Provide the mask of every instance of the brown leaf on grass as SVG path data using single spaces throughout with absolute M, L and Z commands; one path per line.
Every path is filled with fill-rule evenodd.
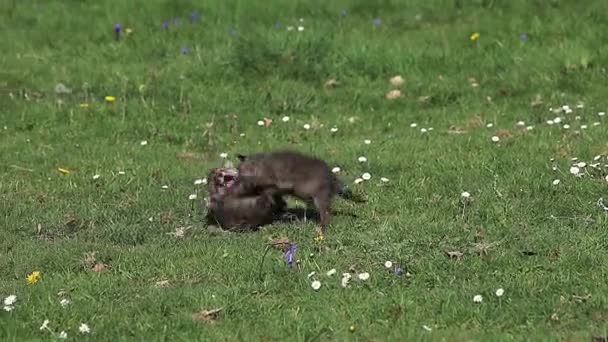
M 155 283 L 155 287 L 160 288 L 165 288 L 169 286 L 169 280 L 160 280 Z
M 429 100 L 433 97 L 429 95 L 424 95 L 426 96 L 422 96 L 418 97 L 418 101 L 421 103 L 425 103 L 430 101 Z
M 268 245 L 272 247 L 280 250 L 284 252 L 289 248 L 292 243 L 287 237 L 280 237 L 272 239 L 268 242 Z
M 592 335 L 592 341 L 595 342 L 608 342 L 608 337 L 606 336 L 598 336 L 594 335 L 593 337 Z
M 192 314 L 192 319 L 197 322 L 201 322 L 213 324 L 217 321 L 219 315 L 223 308 L 217 308 L 219 309 L 206 310 L 202 310 L 198 312 Z
M 272 124 L 273 120 L 269 118 L 265 117 L 263 118 L 264 124 L 265 127 L 269 127 Z
M 96 253 L 94 250 L 93 252 L 89 252 L 85 253 L 84 257 L 82 261 L 83 264 L 85 268 L 90 269 L 96 264 Z
M 559 321 L 559 317 L 557 313 L 553 313 L 550 317 L 551 320 L 556 322 Z
M 460 260 L 464 255 L 465 254 L 459 251 L 447 251 L 445 252 L 447 256 L 453 259 Z
M 398 86 L 402 85 L 404 82 L 404 80 L 402 76 L 400 75 L 396 75 L 389 79 L 390 84 L 397 87 Z
M 512 136 L 512 135 L 508 130 L 504 129 L 501 129 L 497 131 L 495 135 L 498 136 L 501 140 L 511 138 Z
M 466 128 L 469 129 L 474 129 L 483 126 L 483 119 L 478 115 L 474 115 L 473 117 L 469 118 L 469 119 L 466 124 Z
M 469 76 L 468 81 L 471 87 L 478 87 L 479 85 L 479 84 L 475 78 L 474 77 L 470 77 Z
M 107 267 L 108 266 L 102 263 L 97 263 L 93 266 L 92 271 L 98 273 L 103 271 L 106 270 Z
M 396 89 L 390 91 L 385 95 L 386 99 L 390 100 L 394 100 L 402 96 L 401 91 Z
M 341 83 L 334 79 L 330 79 L 325 82 L 324 87 L 329 88 L 333 88 L 338 86 Z
M 204 158 L 203 154 L 185 151 L 183 152 L 177 153 L 177 158 L 185 160 L 203 160 Z
M 539 106 L 543 104 L 542 96 L 539 94 L 538 93 L 532 101 L 530 105 L 533 107 L 535 107 Z
M 463 128 L 459 126 L 451 125 L 448 129 L 447 133 L 452 134 L 465 134 L 469 132 Z

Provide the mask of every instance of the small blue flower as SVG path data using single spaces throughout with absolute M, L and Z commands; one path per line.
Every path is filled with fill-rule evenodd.
M 341 16 L 346 16 L 348 14 L 346 9 L 342 9 L 340 13 Z
M 115 23 L 117 24 L 114 24 L 114 30 L 117 34 L 120 33 L 121 29 L 121 25 L 119 23 Z
M 173 24 L 176 25 L 178 24 L 180 19 L 178 17 L 174 17 L 172 20 Z
M 276 29 L 280 29 L 281 25 L 279 22 L 276 22 L 274 26 Z
M 168 28 L 169 24 L 168 21 L 163 21 L 161 25 L 163 28 Z
M 381 23 L 381 19 L 379 18 L 375 18 L 373 21 L 375 25 L 380 25 Z
M 403 271 L 403 269 L 399 266 L 395 266 L 395 269 L 394 270 L 395 274 L 399 276 L 402 275 Z
M 229 31 L 229 35 L 234 36 L 236 35 L 237 31 L 233 28 L 232 27 Z
M 528 38 L 527 34 L 525 33 L 520 33 L 519 38 L 521 40 L 527 40 Z
M 192 22 L 196 20 L 200 17 L 200 13 L 199 15 L 198 11 L 194 11 L 192 12 L 188 15 L 188 19 Z
M 181 53 L 184 55 L 187 54 L 188 51 L 186 47 L 182 47 L 181 49 Z
M 289 248 L 284 252 L 283 258 L 290 268 L 291 266 L 292 268 L 295 258 L 295 251 L 297 250 L 297 246 L 293 244 L 290 244 Z

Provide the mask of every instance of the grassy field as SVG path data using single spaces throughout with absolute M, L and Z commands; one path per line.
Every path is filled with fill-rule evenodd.
M 135 340 L 278 341 L 554 340 L 585 341 L 608 334 L 608 212 L 600 199 L 608 196 L 607 83 L 608 1 L 445 0 L 227 1 L 7 1 L 0 4 L 0 299 L 0 340 L 5 341 L 46 340 L 61 337 L 111 341 Z M 323 241 L 314 241 L 314 221 L 274 224 L 254 233 L 220 234 L 207 231 L 199 204 L 205 196 L 204 186 L 194 184 L 212 168 L 237 155 L 283 147 L 312 153 L 341 168 L 340 178 L 369 199 L 364 206 L 336 198 L 332 223 Z M 297 246 L 295 267 L 288 267 L 280 250 L 271 249 L 261 265 L 268 240 L 286 236 Z M 29 285 L 25 278 L 36 270 L 41 276 Z M 395 86 L 388 80 L 400 74 L 405 82 Z M 349 271 L 353 277 L 344 289 L 341 280 Z M 317 292 L 310 286 L 314 279 L 322 283 Z M 372 178 L 355 185 L 365 172 Z M 82 322 L 91 332 L 78 332 Z M 221 309 L 216 316 L 204 311 Z

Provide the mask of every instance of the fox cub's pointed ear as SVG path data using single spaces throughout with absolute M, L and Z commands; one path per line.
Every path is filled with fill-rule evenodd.
M 247 158 L 247 156 L 241 154 L 237 154 L 237 157 L 241 162 L 246 160 Z

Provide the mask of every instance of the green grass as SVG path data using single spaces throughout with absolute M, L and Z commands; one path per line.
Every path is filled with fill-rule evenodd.
M 0 234 L 0 298 L 16 293 L 18 300 L 13 312 L 0 312 L 0 337 L 3 341 L 48 340 L 50 332 L 38 330 L 45 318 L 56 333 L 63 330 L 76 339 L 81 321 L 90 325 L 92 340 L 254 340 L 275 341 L 556 340 L 585 341 L 608 334 L 608 215 L 595 202 L 607 196 L 607 119 L 596 114 L 608 110 L 606 95 L 608 48 L 607 2 L 603 1 L 446 1 L 398 0 L 280 1 L 17 1 L 0 3 Z M 314 244 L 314 223 L 274 224 L 254 233 L 224 235 L 208 233 L 198 208 L 187 197 L 198 188 L 200 201 L 205 194 L 193 181 L 224 162 L 218 154 L 249 153 L 283 147 L 313 153 L 342 168 L 341 178 L 350 184 L 365 171 L 373 178 L 354 187 L 370 199 L 366 206 L 335 200 L 336 214 L 320 249 Z M 279 251 L 271 250 L 263 266 L 263 280 L 257 275 L 267 239 L 285 235 L 297 244 L 301 270 L 287 268 Z M 573 156 L 590 164 L 603 153 L 599 172 L 587 166 L 584 178 L 569 173 Z M 340 287 L 340 276 L 351 268 L 372 274 L 367 282 L 352 281 L 348 289 Z M 215 323 L 193 321 L 193 312 L 223 307 Z M 95 273 L 83 260 L 92 251 L 108 269 Z M 408 275 L 397 276 L 384 269 L 386 259 L 402 265 Z M 314 271 L 324 286 L 313 292 L 307 273 Z M 166 234 L 185 226 L 193 226 L 182 240 Z M 41 270 L 41 281 L 27 286 L 26 274 Z M 384 95 L 397 87 L 403 97 L 389 102 Z M 387 80 L 400 73 L 405 84 L 393 88 Z M 555 114 L 548 110 L 568 104 L 575 112 Z M 121 22 L 124 35 L 115 42 L 112 26 Z M 71 88 L 70 94 L 55 94 L 57 82 Z M 465 253 L 460 261 L 446 257 L 446 250 Z M 463 208 L 460 194 L 468 190 L 473 200 Z M 256 122 L 265 117 L 274 120 L 269 127 L 258 127 Z M 182 19 L 163 30 L 161 22 L 175 17 Z M 202 17 L 191 23 L 186 16 L 197 9 Z M 331 78 L 341 82 L 335 89 L 322 86 Z M 549 126 L 546 121 L 560 115 L 563 122 Z M 72 301 L 66 309 L 58 303 L 64 296 Z M 286 30 L 288 25 L 305 27 L 304 32 Z M 484 295 L 482 304 L 472 303 L 476 294 Z M 500 299 L 493 294 L 500 287 L 506 291 Z M 338 273 L 330 278 L 324 273 L 334 267 Z M 515 126 L 520 119 L 534 130 Z M 468 39 L 472 32 L 480 32 L 478 41 Z M 168 287 L 158 288 L 155 284 L 168 279 Z M 113 104 L 103 101 L 109 95 L 117 97 Z M 424 135 L 419 128 L 435 128 Z

